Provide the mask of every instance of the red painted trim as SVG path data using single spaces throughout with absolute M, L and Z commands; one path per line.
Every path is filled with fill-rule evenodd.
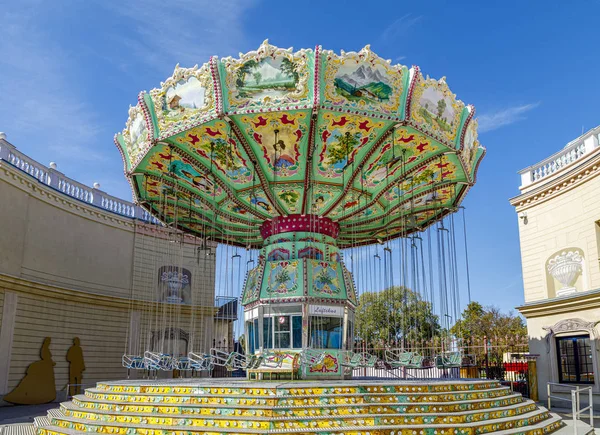
M 292 232 L 309 232 L 321 234 L 331 237 L 335 239 L 339 235 L 340 227 L 338 223 L 328 218 L 314 215 L 310 215 L 292 214 L 292 215 L 277 217 L 271 220 L 265 221 L 259 229 L 264 240 L 271 236 L 283 233 Z

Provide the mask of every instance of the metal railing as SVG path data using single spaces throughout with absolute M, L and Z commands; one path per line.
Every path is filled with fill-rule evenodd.
M 0 160 L 8 163 L 14 167 L 28 174 L 44 184 L 70 197 L 112 213 L 122 216 L 152 223 L 159 223 L 161 222 L 141 207 L 131 202 L 115 197 L 104 192 L 95 187 L 89 187 L 66 176 L 56 169 L 56 165 L 52 164 L 48 168 L 19 151 L 5 139 L 0 138 Z
M 594 427 L 593 418 L 593 401 L 592 386 L 584 387 L 579 386 L 548 382 L 547 384 L 548 406 L 548 410 L 551 411 L 552 399 L 571 402 L 574 435 L 577 435 L 577 422 L 582 414 L 589 411 L 590 427 Z M 570 389 L 570 398 L 567 398 L 559 396 L 552 396 L 552 386 Z M 588 406 L 584 408 L 581 408 L 581 393 L 586 391 L 588 392 Z

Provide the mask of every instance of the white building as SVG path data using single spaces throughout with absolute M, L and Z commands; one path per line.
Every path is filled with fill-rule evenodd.
M 520 171 L 521 179 L 520 194 L 510 200 L 518 215 L 525 301 L 518 309 L 527 319 L 531 353 L 538 354 L 538 388 L 541 401 L 546 398 L 546 386 L 548 382 L 576 385 L 591 385 L 595 395 L 600 394 L 598 324 L 600 316 L 600 167 L 599 126 L 591 130 L 569 143 L 563 149 L 539 163 Z

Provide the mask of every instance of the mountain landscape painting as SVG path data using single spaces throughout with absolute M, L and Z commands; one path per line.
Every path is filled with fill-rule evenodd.
M 357 66 L 341 66 L 335 77 L 334 82 L 335 87 L 338 94 L 351 101 L 359 101 L 361 100 L 372 103 L 381 103 L 390 99 L 392 92 L 392 88 L 389 81 L 385 75 L 385 70 L 381 68 L 362 65 Z
M 261 98 L 267 96 L 277 98 L 295 90 L 299 80 L 299 73 L 296 71 L 297 65 L 285 57 L 279 57 L 273 58 L 269 57 L 258 62 L 254 60 L 250 60 L 245 63 L 237 70 L 236 79 L 236 84 L 239 97 L 246 97 Z
M 433 86 L 426 88 L 423 92 L 419 102 L 420 106 L 419 110 L 419 114 L 424 118 L 426 122 L 432 126 L 437 126 L 443 131 L 448 132 L 452 130 L 456 112 L 452 104 L 452 101 L 450 97 L 444 95 L 442 91 Z

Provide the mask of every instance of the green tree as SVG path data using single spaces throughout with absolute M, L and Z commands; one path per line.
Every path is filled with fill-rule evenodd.
M 493 306 L 484 308 L 480 303 L 473 301 L 465 309 L 460 318 L 451 329 L 451 333 L 458 338 L 466 339 L 487 337 L 490 338 L 500 337 L 504 338 L 517 337 L 527 337 L 527 330 L 522 318 L 514 315 L 511 311 L 507 314 L 502 313 L 498 308 Z
M 433 314 L 431 303 L 424 301 L 419 294 L 407 288 L 399 286 L 394 286 L 379 292 L 365 292 L 361 294 L 356 312 L 356 334 L 359 339 L 366 342 L 368 346 L 380 346 L 395 343 L 399 343 L 404 339 L 407 347 L 413 342 L 430 339 L 440 334 L 441 330 L 437 316 Z
M 334 164 L 345 161 L 359 143 L 360 134 L 358 133 L 353 135 L 346 131 L 346 134 L 342 135 L 339 134 L 334 137 L 336 141 L 331 144 L 328 148 L 328 154 L 331 164 Z
M 443 114 L 446 107 L 446 102 L 444 98 L 442 98 L 438 101 L 437 106 L 437 118 L 440 119 L 441 119 Z
M 260 82 L 262 78 L 262 74 L 258 71 L 253 74 L 253 78 L 254 78 L 257 85 L 259 85 Z
M 280 69 L 285 75 L 291 78 L 293 78 L 295 86 L 296 85 L 297 85 L 299 81 L 299 75 L 297 71 L 296 70 L 296 64 L 285 57 L 282 61 Z
M 252 69 L 258 66 L 257 62 L 253 60 L 248 60 L 244 65 L 238 69 L 237 73 L 236 82 L 237 87 L 243 87 L 245 84 L 245 79 L 246 75 L 250 73 Z

